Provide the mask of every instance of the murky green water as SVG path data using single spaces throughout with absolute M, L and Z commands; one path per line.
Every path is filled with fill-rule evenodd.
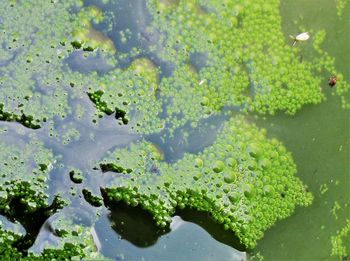
M 3 137 L 14 142 L 20 142 L 35 134 L 57 155 L 61 155 L 59 167 L 55 168 L 51 177 L 49 194 L 62 193 L 72 202 L 71 206 L 62 210 L 60 215 L 79 220 L 83 224 L 95 224 L 93 235 L 99 250 L 107 257 L 117 260 L 244 260 L 262 255 L 266 260 L 331 260 L 331 239 L 345 224 L 345 220 L 350 217 L 350 112 L 341 108 L 339 97 L 333 95 L 335 89 L 328 86 L 327 80 L 331 75 L 324 75 L 323 91 L 328 100 L 316 106 L 306 106 L 294 116 L 278 115 L 266 118 L 249 116 L 249 120 L 266 129 L 269 137 L 280 139 L 291 153 L 298 167 L 298 175 L 315 197 L 313 204 L 305 208 L 297 208 L 292 216 L 279 222 L 267 232 L 254 251 L 247 253 L 237 241 L 233 233 L 225 231 L 207 215 L 187 209 L 178 213 L 172 220 L 170 228 L 163 230 L 156 227 L 150 217 L 143 211 L 122 206 L 99 209 L 94 208 L 82 199 L 81 189 L 83 186 L 98 195 L 101 187 L 107 184 L 114 174 L 104 173 L 103 177 L 99 171 L 92 171 L 94 164 L 104 156 L 106 152 L 116 147 L 122 147 L 134 141 L 144 138 L 156 144 L 163 153 L 167 162 L 173 162 L 182 157 L 185 152 L 195 153 L 212 144 L 216 137 L 216 132 L 228 115 L 217 115 L 201 121 L 196 130 L 187 126 L 174 134 L 169 140 L 164 140 L 158 135 L 147 135 L 143 136 L 129 133 L 128 127 L 118 125 L 114 117 L 106 116 L 96 125 L 91 122 L 96 108 L 86 99 L 85 94 L 74 100 L 73 108 L 80 107 L 85 108 L 85 114 L 78 122 L 75 117 L 55 120 L 56 138 L 49 137 L 47 126 L 40 130 L 30 130 L 22 126 L 4 122 L 0 123 L 0 127 L 7 127 L 10 131 Z M 328 0 L 282 0 L 281 9 L 283 28 L 287 42 L 290 34 L 294 35 L 305 30 L 312 33 L 325 28 L 327 35 L 324 47 L 336 60 L 337 69 L 350 81 L 350 4 L 347 5 L 342 20 L 337 16 L 334 1 Z M 129 52 L 133 46 L 147 46 L 156 40 L 157 36 L 144 34 L 150 18 L 145 11 L 144 0 L 119 1 L 119 5 L 112 4 L 105 6 L 101 1 L 89 0 L 86 5 L 94 4 L 111 13 L 113 27 L 107 35 L 113 40 L 119 52 Z M 113 68 L 98 57 L 88 61 L 78 52 L 65 60 L 72 70 L 84 73 L 95 71 L 102 75 Z M 48 219 L 40 229 L 39 235 L 31 250 L 40 252 L 46 242 L 54 243 L 55 239 L 48 226 L 58 217 L 54 215 Z M 67 174 L 73 166 L 89 174 L 82 185 L 72 183 Z M 117 33 L 128 28 L 130 32 L 128 44 L 124 44 Z M 167 75 L 172 69 L 172 65 L 158 60 L 162 68 L 162 74 Z M 65 137 L 62 133 L 74 128 L 80 132 L 80 136 Z M 303 51 L 301 59 L 308 59 L 312 53 L 306 45 L 301 47 Z M 128 67 L 131 61 L 127 59 L 119 61 L 121 67 Z M 152 60 L 158 59 L 153 53 L 144 53 Z M 106 27 L 108 23 L 99 25 L 99 30 Z M 200 57 L 194 59 L 201 65 Z M 62 145 L 66 139 L 68 145 Z M 349 248 L 350 242 L 346 242 Z
M 331 237 L 345 225 L 345 221 L 350 215 L 350 115 L 348 111 L 342 109 L 337 98 L 333 95 L 334 91 L 325 83 L 322 87 L 327 96 L 327 101 L 317 106 L 306 107 L 294 117 L 279 116 L 257 121 L 259 125 L 267 129 L 269 135 L 280 139 L 291 152 L 298 167 L 298 175 L 304 181 L 315 196 L 314 203 L 309 208 L 298 209 L 293 216 L 278 223 L 266 233 L 264 238 L 259 244 L 255 252 L 259 252 L 268 260 L 326 260 L 337 259 L 330 256 L 331 248 Z M 297 30 L 297 26 L 292 22 L 296 20 L 301 25 L 309 30 L 317 30 L 321 28 L 326 28 L 327 34 L 325 45 L 326 50 L 333 54 L 336 60 L 337 67 L 344 73 L 345 77 L 349 80 L 350 64 L 350 4 L 344 11 L 346 18 L 341 20 L 337 17 L 333 1 L 282 1 L 281 11 L 283 20 L 284 31 L 288 34 Z M 332 212 L 337 201 L 342 209 Z M 350 247 L 350 240 L 347 240 L 347 247 Z M 324 188 L 328 188 L 327 192 L 322 192 Z

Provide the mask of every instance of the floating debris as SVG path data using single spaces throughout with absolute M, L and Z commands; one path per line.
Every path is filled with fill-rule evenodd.
M 328 82 L 329 86 L 334 87 L 337 83 L 337 77 L 338 76 L 334 75 L 330 77 Z
M 294 41 L 292 45 L 293 46 L 295 46 L 297 42 L 302 42 L 307 41 L 310 37 L 310 36 L 308 32 L 304 32 L 304 33 L 299 34 L 296 36 L 294 36 L 290 35 L 290 36 Z

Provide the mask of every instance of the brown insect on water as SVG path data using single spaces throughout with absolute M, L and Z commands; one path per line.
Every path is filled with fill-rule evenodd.
M 336 75 L 334 75 L 330 77 L 328 81 L 328 83 L 330 87 L 334 87 L 335 86 L 337 82 L 337 78 Z

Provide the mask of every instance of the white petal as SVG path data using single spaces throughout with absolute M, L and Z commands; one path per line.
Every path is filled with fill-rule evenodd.
M 204 79 L 200 81 L 199 84 L 200 85 L 204 84 L 206 80 L 207 79 Z
M 303 32 L 305 33 L 302 33 L 296 36 L 295 39 L 298 41 L 304 41 L 308 40 L 310 36 L 308 32 Z

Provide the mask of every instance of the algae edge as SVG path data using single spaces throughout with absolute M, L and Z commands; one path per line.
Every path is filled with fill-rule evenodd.
M 152 214 L 157 224 L 163 228 L 171 222 L 171 218 L 177 208 L 189 207 L 210 213 L 215 220 L 223 225 L 224 229 L 233 231 L 245 246 L 252 249 L 256 244 L 257 240 L 263 237 L 264 231 L 270 227 L 278 220 L 290 216 L 297 205 L 306 206 L 312 202 L 312 195 L 295 175 L 296 167 L 291 156 L 277 139 L 268 140 L 263 130 L 258 130 L 254 125 L 246 123 L 243 117 L 237 117 L 228 121 L 218 135 L 216 141 L 197 155 L 186 153 L 183 158 L 172 164 L 162 161 L 162 157 L 152 143 L 141 141 L 137 143 L 132 143 L 129 147 L 115 150 L 99 164 L 100 168 L 115 173 L 115 177 L 106 188 L 102 188 L 102 194 L 108 202 L 122 201 L 132 206 L 140 205 L 144 209 Z

